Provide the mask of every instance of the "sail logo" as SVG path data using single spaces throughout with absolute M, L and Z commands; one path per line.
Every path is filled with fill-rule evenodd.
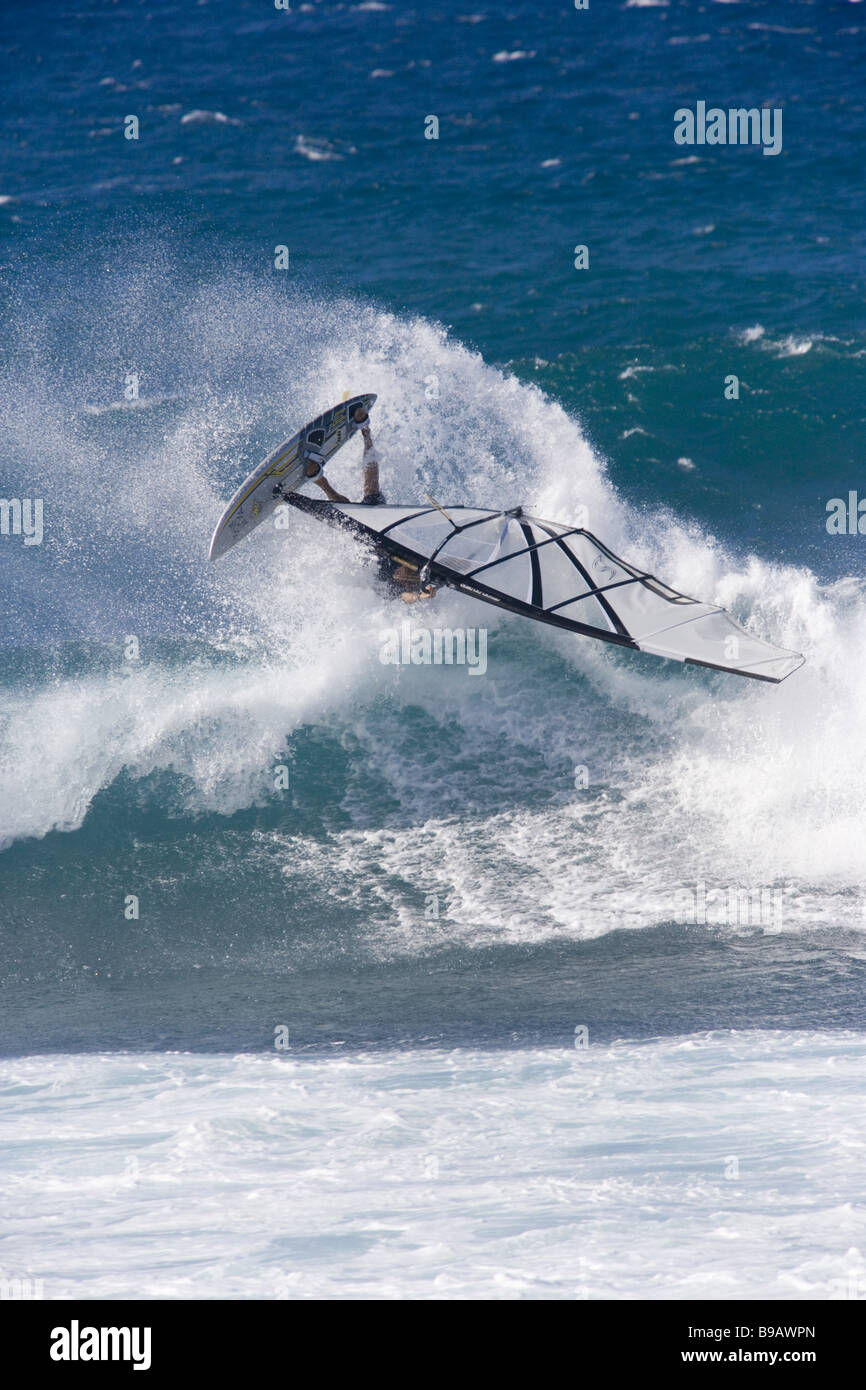
M 605 560 L 603 556 L 599 555 L 593 563 L 592 568 L 602 582 L 603 583 L 616 581 L 616 573 L 612 566 Z
M 763 156 L 777 155 L 782 150 L 782 108 L 776 108 L 713 108 L 707 109 L 706 101 L 698 101 L 694 112 L 689 108 L 678 108 L 674 114 L 674 140 L 679 145 L 763 145 Z
M 58 1326 L 51 1330 L 50 1358 L 56 1361 L 121 1361 L 132 1362 L 134 1371 L 151 1369 L 151 1339 L 152 1331 L 150 1327 L 100 1327 L 90 1326 L 80 1327 L 78 1319 L 73 1319 L 69 1327 Z
M 0 536 L 23 536 L 25 546 L 41 545 L 43 540 L 43 499 L 0 498 Z
M 841 498 L 830 499 L 826 505 L 827 516 L 826 529 L 829 534 L 841 535 L 846 534 L 851 535 L 866 534 L 866 498 L 859 499 L 857 491 L 849 490 L 847 502 Z
M 470 628 L 442 629 L 414 628 L 410 622 L 404 620 L 399 629 L 387 629 L 379 632 L 380 643 L 379 660 L 384 665 L 461 665 L 466 667 L 469 675 L 484 675 L 487 669 L 487 630 Z

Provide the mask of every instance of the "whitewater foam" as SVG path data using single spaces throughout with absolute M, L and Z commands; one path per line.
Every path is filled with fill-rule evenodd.
M 843 1298 L 866 1278 L 863 1225 L 856 1198 L 863 1157 L 861 1082 L 865 1044 L 862 1034 L 717 1033 L 647 1043 L 511 1052 L 437 1051 L 321 1058 L 163 1055 L 30 1058 L 0 1064 L 8 1144 L 16 1153 L 0 1201 L 4 1230 L 3 1271 L 42 1280 L 47 1298 L 715 1298 L 756 1299 Z

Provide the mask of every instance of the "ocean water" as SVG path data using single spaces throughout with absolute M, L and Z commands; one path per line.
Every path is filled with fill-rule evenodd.
M 30 5 L 5 18 L 0 166 L 0 497 L 43 500 L 43 544 L 0 535 L 0 1079 L 5 1111 L 0 1277 L 43 1279 L 46 1297 L 864 1297 L 863 1121 L 866 715 L 862 537 L 828 535 L 826 502 L 861 487 L 864 441 L 863 193 L 857 138 L 863 124 L 864 11 L 842 0 L 553 6 L 306 4 L 282 12 L 249 3 Z M 300 516 L 207 564 L 211 529 L 238 483 L 277 442 L 347 392 L 369 391 L 388 500 L 515 505 L 567 522 L 581 509 L 611 548 L 807 658 L 778 688 L 676 665 L 547 629 L 446 592 L 413 623 L 487 629 L 487 670 L 382 664 L 382 634 L 407 617 L 379 594 L 365 553 Z M 783 108 L 783 152 L 675 145 L 673 110 L 696 103 Z M 357 496 L 361 448 L 350 444 L 328 471 L 334 486 Z M 706 894 L 719 911 L 684 921 L 683 902 Z M 590 246 L 590 270 L 573 268 L 577 244 Z M 741 378 L 740 400 L 723 398 L 727 374 Z

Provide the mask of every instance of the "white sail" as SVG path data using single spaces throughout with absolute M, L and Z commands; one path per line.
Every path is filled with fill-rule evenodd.
M 539 520 L 517 509 L 508 513 L 466 507 L 426 508 L 340 504 L 326 510 L 340 515 L 343 524 L 357 532 L 372 533 L 378 548 L 428 566 L 431 578 L 493 603 L 558 626 L 674 660 L 711 667 L 766 681 L 780 682 L 803 664 L 804 657 L 745 631 L 724 609 L 680 594 L 652 576 L 624 562 L 588 531 Z M 301 501 L 302 509 L 319 512 L 323 504 Z

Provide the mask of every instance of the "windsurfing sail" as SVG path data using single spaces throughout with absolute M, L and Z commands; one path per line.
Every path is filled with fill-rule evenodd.
M 443 584 L 510 611 L 587 636 L 678 661 L 778 684 L 804 663 L 800 654 L 778 647 L 743 629 L 726 610 L 681 594 L 653 576 L 619 558 L 588 530 L 537 519 L 518 508 L 505 512 L 460 506 L 428 507 L 326 503 L 294 495 L 287 500 L 298 509 L 365 537 L 379 553 L 412 560 L 432 582 Z

